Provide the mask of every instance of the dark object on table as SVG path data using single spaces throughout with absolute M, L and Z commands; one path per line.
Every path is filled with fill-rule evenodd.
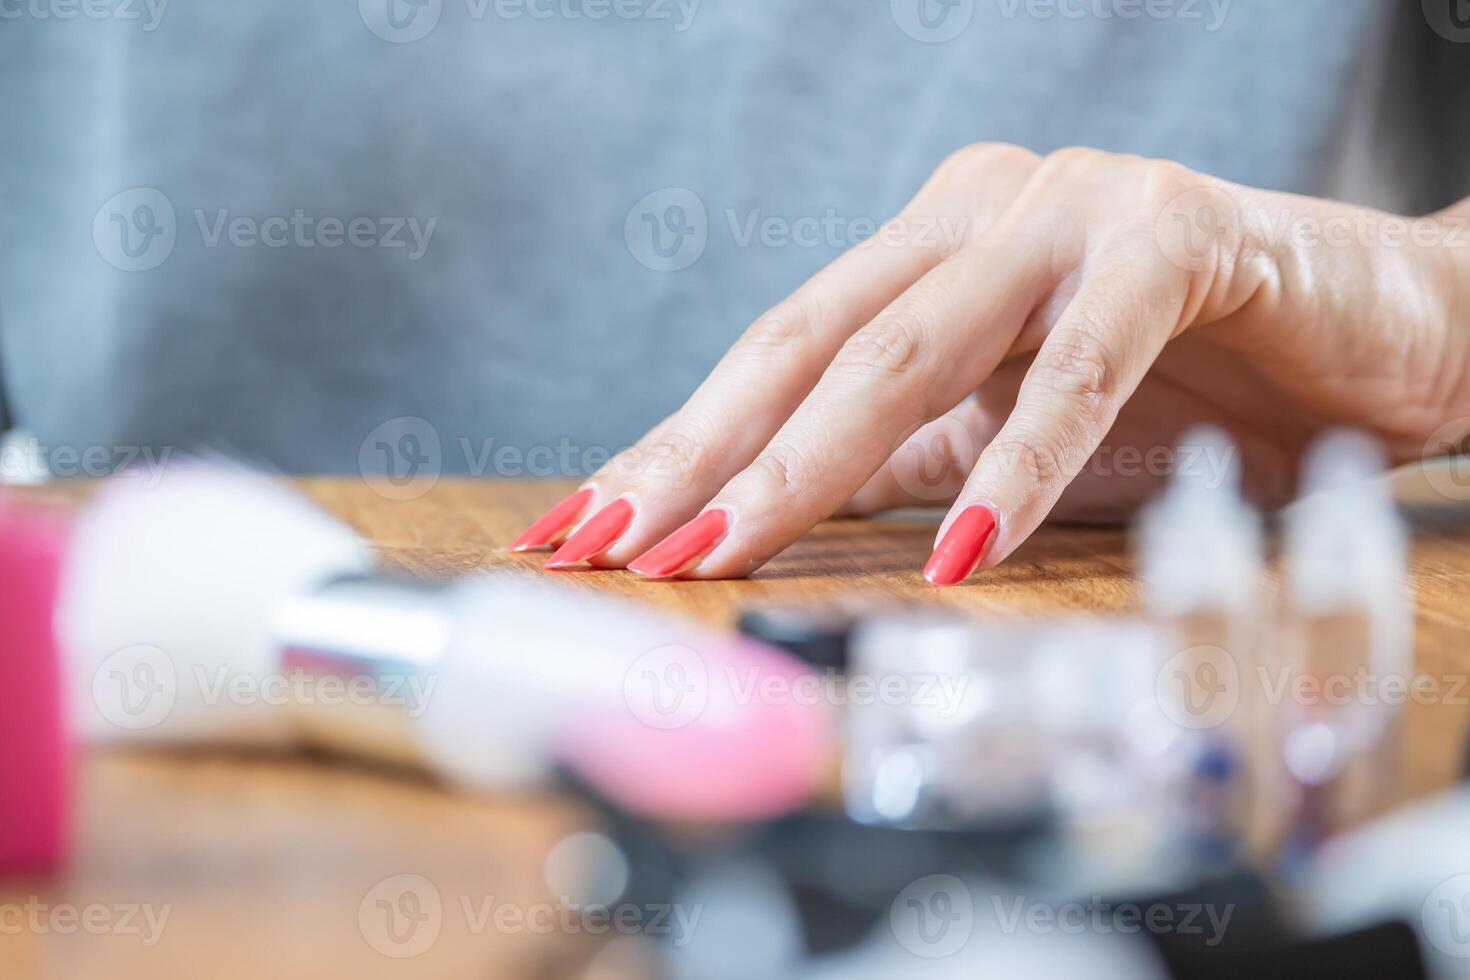
M 849 639 L 856 621 L 855 613 L 838 606 L 801 607 L 797 606 L 762 606 L 744 611 L 739 618 L 738 628 L 741 633 L 781 649 L 820 669 L 845 671 L 848 664 Z

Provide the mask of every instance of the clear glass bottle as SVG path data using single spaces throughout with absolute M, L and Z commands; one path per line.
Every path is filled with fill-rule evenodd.
M 1163 638 L 1156 692 L 1169 740 L 1158 782 L 1162 810 L 1170 814 L 1170 842 L 1184 859 L 1208 867 L 1233 863 L 1272 820 L 1260 782 L 1269 775 L 1271 750 L 1263 734 L 1263 706 L 1259 688 L 1261 627 L 1269 615 L 1262 588 L 1264 563 L 1260 516 L 1241 496 L 1239 449 L 1228 434 L 1212 426 L 1187 431 L 1176 448 L 1174 473 L 1168 488 L 1142 515 L 1136 540 L 1145 606 Z
M 1281 756 L 1294 793 L 1297 815 L 1287 853 L 1313 847 L 1324 838 L 1382 810 L 1394 790 L 1398 733 L 1404 697 L 1413 679 L 1411 621 L 1406 596 L 1406 531 L 1382 475 L 1386 466 L 1381 446 L 1367 434 L 1337 429 L 1320 438 L 1309 450 L 1302 477 L 1302 498 L 1286 513 L 1285 597 L 1281 639 L 1285 667 L 1275 686 L 1281 697 Z

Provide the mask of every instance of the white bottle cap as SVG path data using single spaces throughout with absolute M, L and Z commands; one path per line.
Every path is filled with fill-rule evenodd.
M 1176 448 L 1174 477 L 1165 493 L 1145 511 L 1140 522 L 1138 545 L 1144 589 L 1148 604 L 1157 613 L 1168 616 L 1181 615 L 1203 608 L 1242 609 L 1254 602 L 1263 564 L 1261 526 L 1258 514 L 1241 499 L 1239 449 L 1227 432 L 1213 426 L 1199 426 L 1185 433 Z
M 1288 582 L 1295 607 L 1306 612 L 1327 613 L 1368 603 L 1400 590 L 1406 551 L 1406 533 L 1383 476 L 1387 464 L 1383 450 L 1375 438 L 1358 431 L 1337 428 L 1320 437 L 1309 450 L 1303 468 L 1302 497 L 1286 514 Z

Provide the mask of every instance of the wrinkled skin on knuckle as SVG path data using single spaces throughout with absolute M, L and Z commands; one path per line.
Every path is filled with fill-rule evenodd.
M 765 485 L 767 492 L 774 494 L 789 494 L 802 488 L 805 484 L 803 474 L 809 472 L 809 468 L 803 464 L 799 454 L 787 447 L 771 447 L 757 458 L 752 465 L 753 474 Z
M 913 373 L 923 355 L 923 333 L 916 316 L 901 314 L 887 314 L 851 336 L 831 364 L 839 375 L 855 378 L 865 385 L 897 385 Z
M 631 461 L 632 470 L 639 479 L 677 488 L 690 485 L 697 479 L 706 464 L 708 440 L 702 426 L 692 421 L 682 421 L 667 428 Z
M 1027 494 L 1036 488 L 1048 486 L 1059 480 L 1064 471 L 1062 462 L 1047 441 L 1024 429 L 1018 430 L 998 440 L 985 451 L 982 462 L 994 476 L 1007 481 L 1016 480 Z
M 926 346 L 924 321 L 916 312 L 899 310 L 887 313 L 859 331 L 844 344 L 833 364 L 835 370 L 857 376 L 867 383 L 889 384 L 900 382 L 907 378 L 921 365 Z
M 787 301 L 769 310 L 755 321 L 736 342 L 736 353 L 756 358 L 764 358 L 780 354 L 794 346 L 803 343 L 811 333 L 812 318 L 797 303 Z
M 802 423 L 789 424 L 762 451 L 727 489 L 726 496 L 751 505 L 739 508 L 747 517 L 758 512 L 779 524 L 788 518 L 787 506 L 801 500 L 804 507 L 817 495 L 824 497 L 840 493 L 830 485 L 834 466 L 839 466 L 852 447 L 836 444 L 818 419 Z M 829 502 L 833 510 L 845 500 L 835 499 Z
M 1104 342 L 1094 330 L 1063 326 L 1053 331 L 1037 354 L 1028 381 L 1079 410 L 1097 415 L 1103 410 L 1114 392 L 1116 384 L 1113 356 Z
M 760 521 L 782 524 L 787 518 L 788 507 L 800 501 L 804 508 L 817 494 L 825 497 L 831 494 L 824 484 L 824 468 L 830 448 L 810 439 L 802 437 L 781 440 L 768 446 L 739 477 L 738 484 L 731 485 L 728 496 L 755 505 L 740 508 L 747 519 L 761 514 Z M 838 499 L 827 501 L 829 513 L 845 501 Z

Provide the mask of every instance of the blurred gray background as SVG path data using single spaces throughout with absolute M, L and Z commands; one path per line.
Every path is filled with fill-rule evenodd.
M 249 0 L 0 0 L 0 371 L 12 415 L 54 465 L 55 449 L 227 450 L 295 472 L 356 472 L 375 451 L 436 454 L 442 471 L 528 476 L 587 471 L 677 406 L 749 321 L 903 205 L 947 152 L 973 141 L 1009 141 L 1043 152 L 1073 143 L 1170 158 L 1235 181 L 1425 213 L 1466 194 L 1470 24 L 1431 24 L 1417 0 Z

